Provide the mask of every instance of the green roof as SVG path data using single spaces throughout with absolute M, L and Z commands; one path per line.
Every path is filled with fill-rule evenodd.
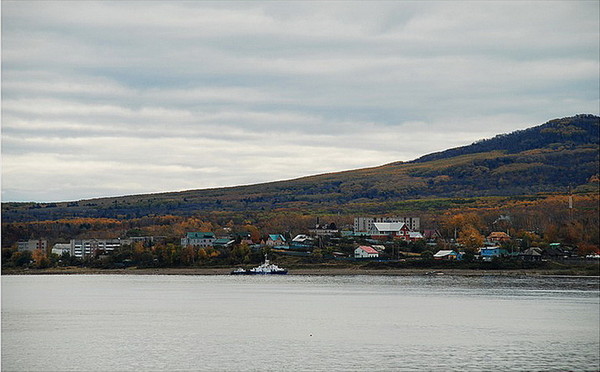
M 188 232 L 187 234 L 187 238 L 194 239 L 212 238 L 214 239 L 215 238 L 214 233 L 210 232 Z

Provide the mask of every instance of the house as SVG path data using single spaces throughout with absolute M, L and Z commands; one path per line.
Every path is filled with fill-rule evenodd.
M 374 223 L 370 231 L 370 234 L 373 239 L 383 239 L 390 238 L 408 240 L 409 238 L 409 233 L 410 229 L 405 223 L 399 222 L 382 222 L 380 223 Z
M 264 244 L 271 247 L 284 245 L 286 242 L 286 238 L 279 234 L 270 234 Z
M 240 244 L 245 244 L 249 246 L 254 244 L 254 243 L 251 238 L 251 234 L 248 232 L 238 232 L 233 234 L 233 238 Z
M 431 229 L 427 229 L 423 231 L 423 238 L 429 241 L 434 241 L 442 238 L 442 237 L 441 233 L 437 230 Z
M 379 253 L 373 248 L 369 246 L 360 246 L 355 249 L 354 254 L 354 258 L 375 258 L 379 257 Z
M 571 256 L 571 250 L 566 247 L 562 247 L 560 243 L 550 243 L 548 247 L 547 248 L 543 250 L 542 255 L 543 257 L 555 259 L 562 259 L 567 258 Z
M 290 249 L 309 249 L 313 247 L 314 241 L 311 237 L 308 236 L 303 234 L 300 234 L 293 238 L 289 245 Z
M 499 257 L 505 257 L 509 255 L 509 252 L 501 247 L 496 246 L 494 247 L 483 247 L 479 249 L 479 254 L 481 259 L 485 261 L 490 261 L 494 258 Z
M 385 251 L 385 246 L 381 245 L 372 245 L 372 249 L 373 248 L 380 254 L 384 253 Z
M 408 235 L 409 233 L 408 240 L 412 241 L 423 240 L 424 238 L 422 234 L 420 232 L 416 231 L 410 231 L 409 230 Z
M 181 239 L 181 246 L 184 247 L 188 246 L 201 247 L 212 247 L 215 240 L 215 235 L 211 232 L 188 232 L 185 237 Z
M 339 231 L 335 223 L 325 224 L 321 225 L 317 223 L 314 229 L 309 229 L 309 233 L 314 236 L 332 236 L 336 235 L 340 232 Z
M 540 248 L 536 247 L 531 247 L 524 251 L 519 254 L 519 258 L 525 261 L 541 261 L 542 255 L 542 251 Z
M 503 232 L 491 232 L 487 237 L 487 241 L 498 243 L 507 242 L 511 240 L 511 238 L 507 233 Z
M 37 249 L 39 249 L 45 252 L 46 252 L 48 246 L 47 241 L 48 240 L 42 239 L 33 239 L 35 240 L 20 241 L 16 244 L 18 244 L 18 251 L 33 251 Z
M 439 260 L 460 260 L 462 256 L 462 254 L 455 252 L 457 251 L 449 250 L 440 250 L 432 256 L 434 257 L 432 258 Z

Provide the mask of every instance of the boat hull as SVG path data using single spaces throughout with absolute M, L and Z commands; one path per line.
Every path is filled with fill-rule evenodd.
M 231 275 L 285 275 L 288 273 L 287 270 L 283 270 L 285 271 L 262 272 L 258 272 L 248 271 L 243 272 L 235 271 L 231 272 Z
M 252 269 L 248 270 L 241 268 L 236 269 L 231 272 L 232 275 L 284 275 L 288 273 L 287 269 L 280 267 L 274 264 L 270 264 L 266 254 L 265 255 L 265 259 L 264 263 Z

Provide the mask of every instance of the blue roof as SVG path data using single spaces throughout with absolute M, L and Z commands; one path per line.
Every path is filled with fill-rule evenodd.
M 491 255 L 508 254 L 508 251 L 505 249 L 501 247 L 489 247 L 485 248 L 481 248 L 480 250 L 480 254 L 483 256 Z
M 286 241 L 284 237 L 280 234 L 269 234 L 269 238 L 274 241 L 278 240 L 285 241 Z

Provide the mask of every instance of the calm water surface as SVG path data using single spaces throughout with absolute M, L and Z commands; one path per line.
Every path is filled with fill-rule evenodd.
M 256 370 L 277 371 L 292 370 L 309 371 L 522 370 L 591 371 L 600 369 L 600 306 L 598 278 L 513 278 L 489 276 L 472 278 L 461 277 L 295 276 L 252 277 L 220 276 L 2 276 L 2 371 L 9 371 L 207 371 Z

